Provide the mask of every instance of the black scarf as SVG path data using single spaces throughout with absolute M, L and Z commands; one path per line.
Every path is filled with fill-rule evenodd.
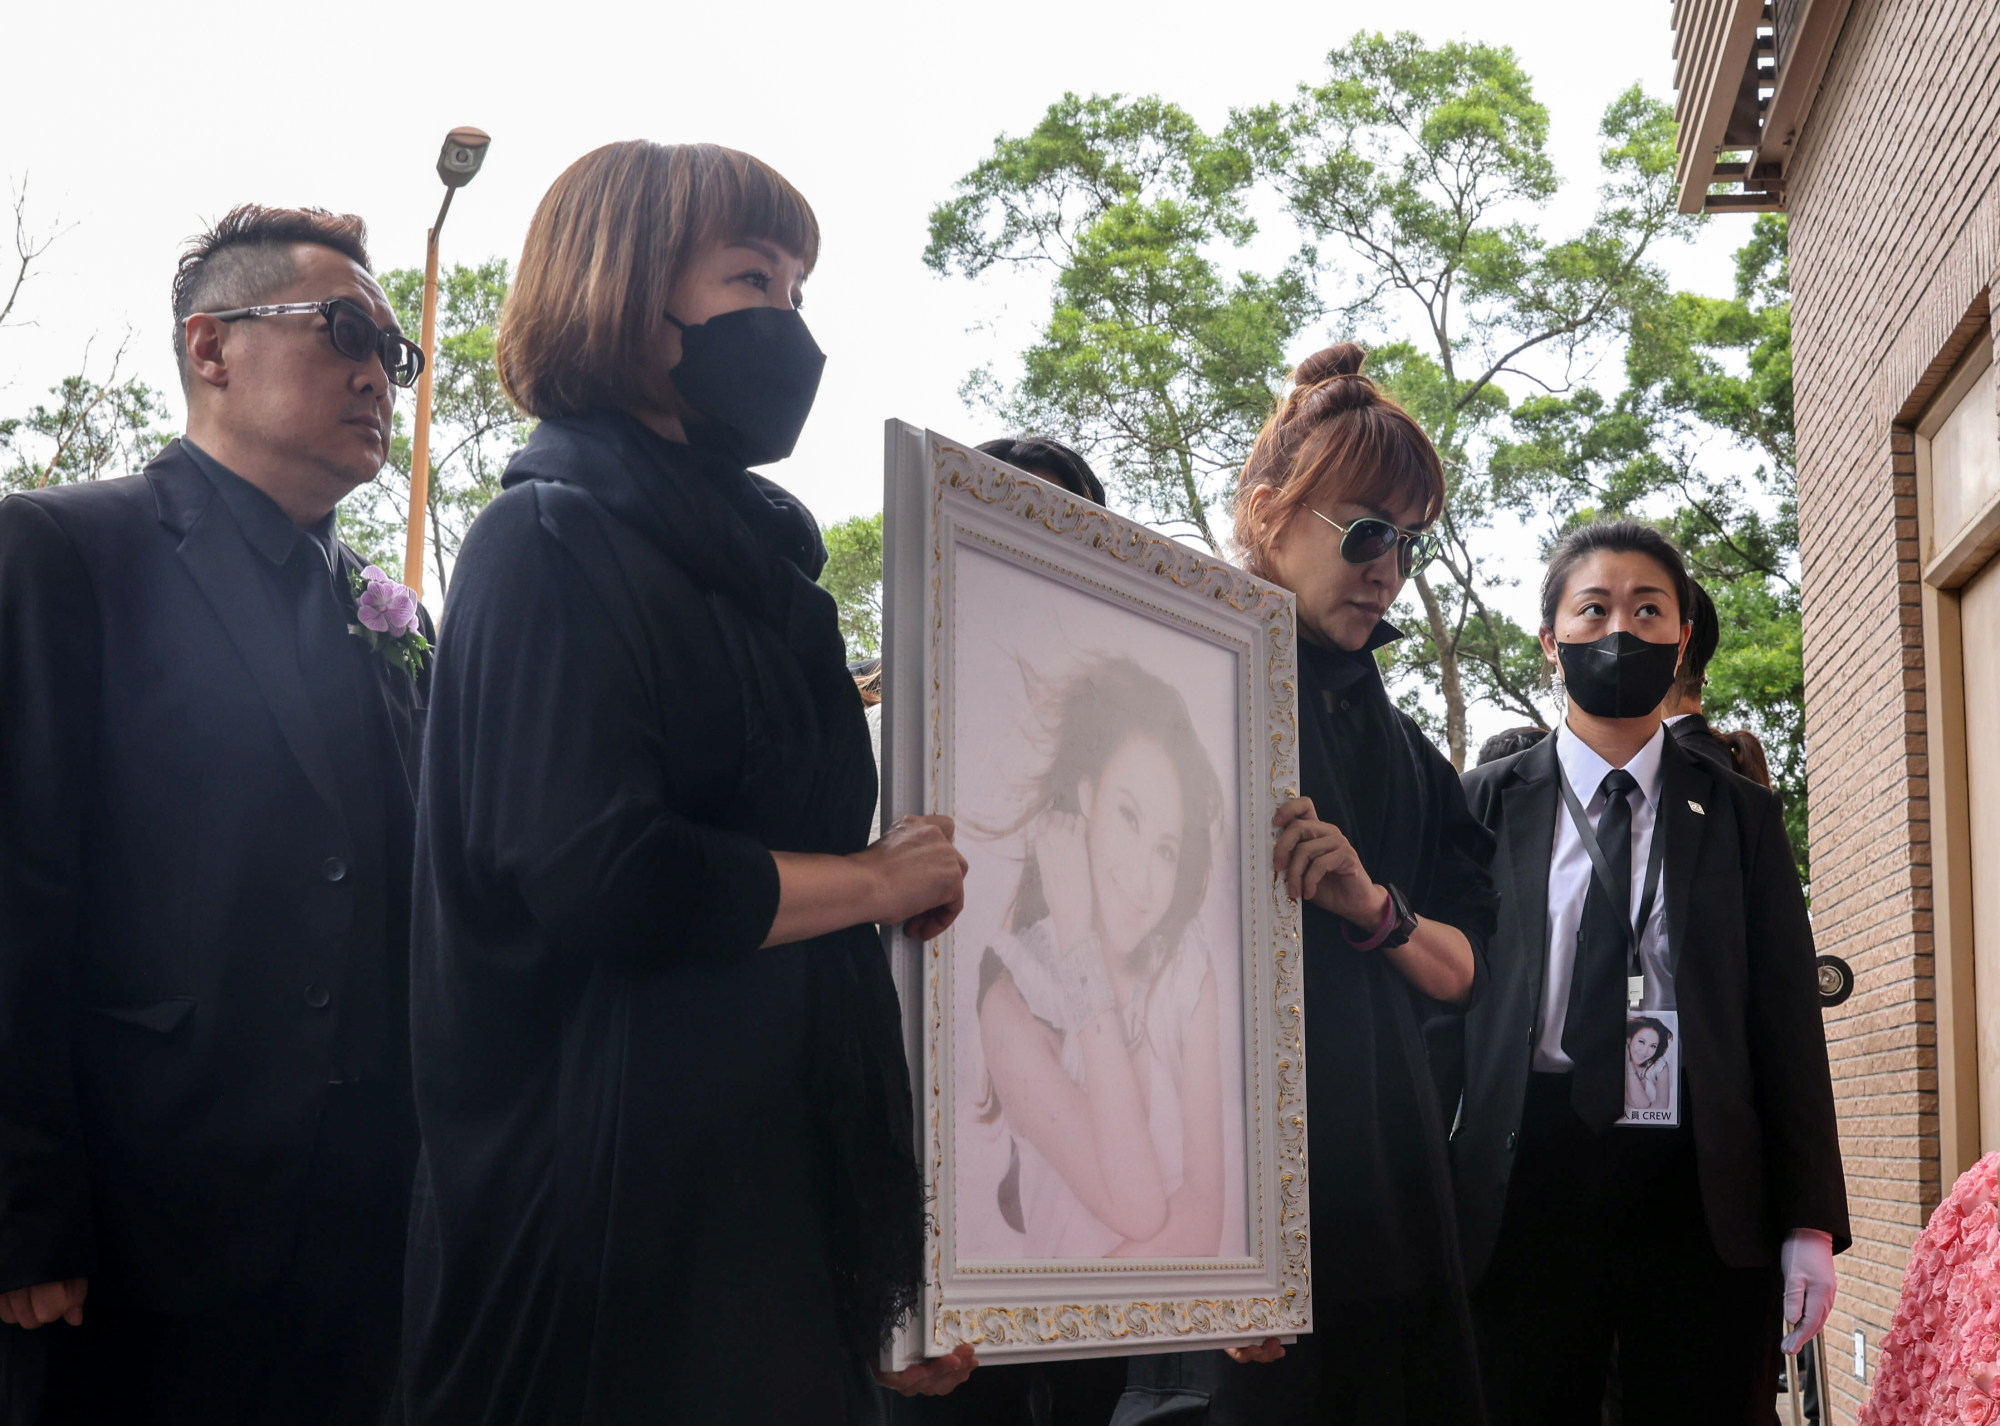
M 544 421 L 502 482 L 555 481 L 587 490 L 610 518 L 602 522 L 613 549 L 634 538 L 672 562 L 703 591 L 744 694 L 743 776 L 725 821 L 781 850 L 846 854 L 863 848 L 877 789 L 863 709 L 848 671 L 833 598 L 813 582 L 827 559 L 817 524 L 795 497 L 712 448 L 669 442 L 626 414 L 605 412 Z M 812 1003 L 802 1088 L 820 1127 L 827 1166 L 830 1245 L 845 1338 L 857 1355 L 876 1356 L 894 1325 L 915 1307 L 921 1276 L 924 1218 L 899 1009 L 884 952 L 871 926 L 822 936 L 809 952 Z M 609 610 L 636 613 L 614 574 L 587 560 Z

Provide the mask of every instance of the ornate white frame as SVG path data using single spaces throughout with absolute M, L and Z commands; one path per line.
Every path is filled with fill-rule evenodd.
M 1268 840 L 1255 834 L 1298 787 L 1294 610 L 1290 593 L 937 434 L 894 420 L 887 422 L 884 551 L 884 819 L 953 805 L 952 690 L 939 672 L 952 665 L 954 551 L 965 542 L 1237 652 L 1243 844 L 1239 849 L 1243 931 L 1248 1255 L 1239 1259 L 961 1264 L 954 1255 L 953 1150 L 951 932 L 924 947 L 893 931 L 889 936 L 918 1111 L 916 1137 L 932 1211 L 922 1302 L 915 1318 L 899 1331 L 885 1365 L 892 1370 L 973 1342 L 983 1361 L 1047 1359 L 1221 1346 L 1309 1332 L 1312 1324 L 1305 1101 L 1302 950 L 1298 910 L 1269 871 Z

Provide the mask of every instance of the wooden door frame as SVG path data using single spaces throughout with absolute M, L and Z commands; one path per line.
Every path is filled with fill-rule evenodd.
M 1951 1184 L 1982 1152 L 1978 1031 L 1972 905 L 1972 877 L 1960 589 L 1987 565 L 2000 541 L 2000 498 L 1995 498 L 1940 547 L 1933 525 L 1931 438 L 1994 359 L 1992 328 L 1973 340 L 1910 429 L 1914 438 L 1921 611 L 1924 644 L 1925 726 L 1933 916 L 1933 949 L 1938 1077 L 1940 1184 Z

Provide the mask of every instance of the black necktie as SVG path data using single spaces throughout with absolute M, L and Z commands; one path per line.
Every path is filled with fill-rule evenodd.
M 1627 796 L 1638 787 L 1635 779 L 1623 769 L 1613 769 L 1600 784 L 1606 800 L 1596 825 L 1596 836 L 1618 894 L 1609 895 L 1593 867 L 1576 950 L 1562 1045 L 1573 1066 L 1572 1105 L 1591 1130 L 1601 1133 L 1623 1114 L 1622 1054 L 1629 952 L 1632 810 Z

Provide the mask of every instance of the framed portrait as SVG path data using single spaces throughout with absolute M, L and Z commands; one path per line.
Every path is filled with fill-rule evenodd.
M 971 1342 L 985 1362 L 1208 1348 L 1299 1334 L 1312 1328 L 1299 914 L 1270 867 L 1275 808 L 1297 788 L 1293 596 L 1229 564 L 930 431 L 889 422 L 884 535 L 884 824 L 916 811 L 949 812 L 968 868 L 964 913 L 929 945 L 888 936 L 903 1012 L 931 1219 L 922 1305 L 890 1352 L 890 1370 Z

